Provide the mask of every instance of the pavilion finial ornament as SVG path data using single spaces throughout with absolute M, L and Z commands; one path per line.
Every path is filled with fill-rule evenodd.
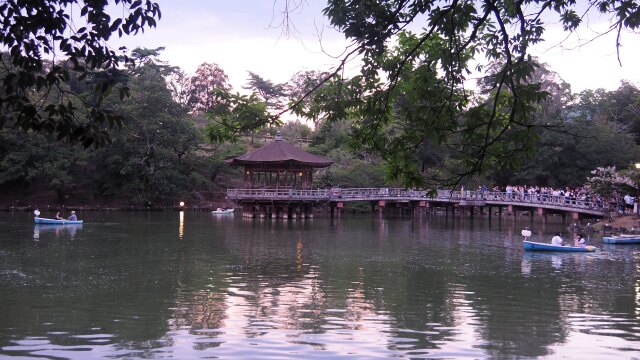
M 283 139 L 282 135 L 280 131 L 277 131 L 274 138 L 275 141 L 282 141 Z

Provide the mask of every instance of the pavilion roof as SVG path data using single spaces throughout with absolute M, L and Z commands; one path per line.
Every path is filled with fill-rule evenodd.
M 291 164 L 306 165 L 319 168 L 324 167 L 329 167 L 334 161 L 318 156 L 314 155 L 283 141 L 277 136 L 276 140 L 257 149 L 235 158 L 224 161 L 233 166 L 239 165 L 243 166 L 252 165 L 284 165 Z

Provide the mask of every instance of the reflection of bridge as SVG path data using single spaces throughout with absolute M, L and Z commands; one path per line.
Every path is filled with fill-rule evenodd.
M 347 202 L 369 202 L 373 211 L 377 210 L 380 215 L 386 207 L 402 207 L 410 209 L 412 213 L 423 211 L 430 211 L 434 208 L 443 208 L 448 212 L 463 211 L 467 210 L 472 213 L 477 209 L 482 214 L 487 207 L 490 215 L 494 207 L 501 213 L 505 207 L 509 213 L 514 214 L 519 211 L 529 211 L 532 216 L 535 211 L 544 218 L 550 213 L 558 213 L 564 217 L 568 213 L 576 220 L 582 217 L 604 217 L 606 213 L 605 204 L 598 201 L 543 194 L 522 194 L 498 192 L 484 192 L 440 190 L 432 197 L 427 191 L 389 188 L 335 188 L 331 189 L 306 190 L 290 189 L 228 189 L 227 198 L 236 202 L 242 206 L 244 216 L 252 217 L 256 215 L 288 218 L 290 217 L 312 217 L 313 204 L 329 203 L 332 215 L 339 214 Z

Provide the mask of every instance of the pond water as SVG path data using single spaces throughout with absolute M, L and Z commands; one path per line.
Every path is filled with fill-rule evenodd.
M 377 359 L 386 358 L 426 359 L 621 359 L 640 358 L 640 245 L 603 245 L 597 234 L 588 241 L 601 249 L 595 253 L 523 253 L 520 231 L 530 221 L 516 222 L 506 217 L 477 219 L 439 216 L 380 218 L 368 216 L 298 220 L 264 220 L 190 212 L 111 213 L 105 212 L 79 213 L 86 223 L 80 226 L 37 226 L 29 213 L 0 213 L 0 357 L 64 359 L 141 358 L 306 359 Z M 533 222 L 534 238 L 548 242 L 552 233 L 565 227 L 552 219 L 546 226 Z

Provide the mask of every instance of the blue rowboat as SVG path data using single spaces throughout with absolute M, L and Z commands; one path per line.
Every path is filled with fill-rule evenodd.
M 38 224 L 62 225 L 73 224 L 83 224 L 83 220 L 68 220 L 64 219 L 60 220 L 54 219 L 35 217 L 35 223 Z
M 603 243 L 612 244 L 640 244 L 640 235 L 619 235 L 617 236 L 613 235 L 615 236 L 603 237 Z
M 547 243 L 543 243 L 528 241 L 523 241 L 525 251 L 545 251 L 568 252 L 592 252 L 596 251 L 596 247 L 592 246 L 577 247 L 573 246 L 562 246 L 554 245 Z

